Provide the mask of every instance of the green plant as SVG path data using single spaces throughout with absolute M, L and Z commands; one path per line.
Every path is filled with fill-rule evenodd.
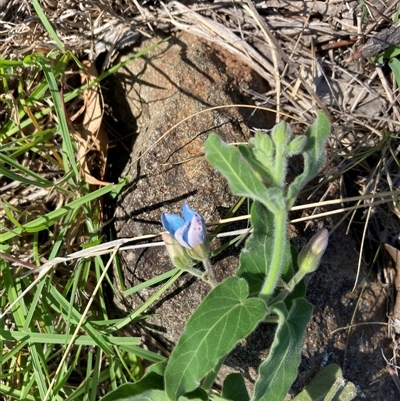
M 4 95 L 0 96 L 2 111 L 10 114 L 0 129 L 0 177 L 1 181 L 0 208 L 0 341 L 2 352 L 0 394 L 2 399 L 47 400 L 95 400 L 102 386 L 112 389 L 141 377 L 142 358 L 155 362 L 163 361 L 163 357 L 141 348 L 137 337 L 119 337 L 117 331 L 133 320 L 132 316 L 122 319 L 110 320 L 102 284 L 112 260 L 106 264 L 100 254 L 92 253 L 102 247 L 102 196 L 115 197 L 126 183 L 122 179 L 117 185 L 92 180 L 86 161 L 89 151 L 94 151 L 89 142 L 82 140 L 80 123 L 70 121 L 69 117 L 84 104 L 85 95 L 94 92 L 99 82 L 122 66 L 118 65 L 86 84 L 71 88 L 69 77 L 87 75 L 87 71 L 72 54 L 53 51 L 46 55 L 29 55 L 20 60 L 0 60 L 0 84 Z M 20 270 L 20 265 L 29 269 L 27 274 Z M 95 299 L 97 308 L 90 308 Z M 141 55 L 136 53 L 130 60 Z
M 384 65 L 386 61 L 388 65 L 392 71 L 392 72 L 397 84 L 397 87 L 400 88 L 400 62 L 398 58 L 400 54 L 400 46 L 398 43 L 397 45 L 391 46 L 385 50 L 377 56 L 372 57 L 372 60 L 379 65 Z M 400 9 L 398 9 L 395 14 L 393 18 L 393 24 L 399 24 L 399 17 Z
M 138 383 L 125 385 L 104 397 L 102 401 L 125 400 L 224 400 L 243 401 L 249 399 L 242 375 L 231 375 L 225 380 L 221 394 L 214 394 L 212 387 L 220 367 L 237 342 L 251 333 L 259 323 L 267 319 L 278 323 L 274 340 L 268 358 L 259 366 L 259 375 L 251 400 L 283 401 L 296 377 L 307 324 L 312 314 L 312 305 L 304 298 L 305 290 L 304 276 L 317 268 L 328 241 L 328 233 L 325 229 L 317 233 L 298 255 L 291 249 L 287 232 L 288 212 L 302 189 L 316 174 L 324 162 L 324 146 L 330 131 L 329 122 L 323 114 L 319 113 L 314 124 L 308 128 L 304 136 L 294 137 L 288 124 L 283 122 L 275 126 L 270 135 L 260 132 L 246 145 L 241 145 L 237 148 L 226 144 L 215 134 L 211 134 L 205 144 L 206 159 L 226 177 L 233 193 L 253 200 L 251 212 L 252 233 L 240 255 L 240 264 L 235 276 L 225 280 L 214 287 L 188 321 L 184 331 L 167 363 L 153 365 Z M 172 261 L 178 268 L 190 271 L 195 260 L 202 259 L 210 269 L 204 249 L 207 249 L 200 216 L 185 204 L 182 218 L 176 215 L 163 216 L 163 224 L 170 233 L 168 238 L 173 249 L 169 250 Z M 304 162 L 304 171 L 287 185 L 287 168 L 289 157 L 302 154 Z M 313 399 L 334 400 L 338 392 L 330 387 Z M 202 258 L 193 257 L 193 251 L 203 242 Z M 350 391 L 346 399 L 351 400 L 355 393 Z

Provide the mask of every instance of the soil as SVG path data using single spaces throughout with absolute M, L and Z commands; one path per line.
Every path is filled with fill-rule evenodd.
M 234 94 L 240 83 L 249 86 L 269 85 L 216 46 L 184 35 L 176 38 L 166 47 L 147 56 L 145 65 L 135 65 L 139 70 L 126 72 L 122 75 L 113 77 L 108 83 L 110 92 L 106 97 L 123 135 L 131 134 L 131 140 L 125 141 L 126 149 L 111 157 L 114 175 L 131 175 L 130 188 L 119 200 L 116 212 L 116 229 L 119 237 L 136 236 L 160 230 L 159 217 L 162 211 L 177 212 L 178 205 L 188 198 L 205 215 L 208 221 L 222 217 L 227 208 L 233 205 L 234 199 L 213 171 L 204 164 L 201 147 L 208 131 L 207 126 L 218 129 L 217 121 L 221 121 L 221 114 L 216 114 L 208 121 L 196 121 L 168 138 L 138 163 L 131 163 L 170 127 L 202 108 L 197 105 L 208 106 L 238 101 Z M 331 235 L 328 249 L 318 270 L 309 278 L 307 298 L 314 306 L 314 313 L 308 328 L 298 377 L 292 388 L 292 395 L 297 394 L 316 374 L 322 367 L 334 362 L 343 368 L 343 377 L 356 385 L 358 393 L 355 400 L 377 400 L 394 401 L 399 399 L 399 394 L 385 360 L 393 357 L 392 340 L 388 338 L 387 319 L 387 285 L 379 281 L 375 271 L 369 271 L 363 263 L 357 275 L 359 246 L 343 223 Z M 145 334 L 147 346 L 167 354 L 183 329 L 185 321 L 208 291 L 207 285 L 185 275 L 172 287 L 170 292 L 150 310 L 159 316 L 148 320 L 145 326 L 131 328 Z M 257 365 L 267 356 L 274 329 L 271 325 L 261 324 L 251 336 L 239 344 L 227 360 L 223 372 L 239 371 L 243 373 L 250 388 L 255 381 Z M 132 252 L 124 254 L 125 285 L 129 287 L 166 271 L 170 265 L 164 250 L 149 250 L 145 252 Z M 222 279 L 233 272 L 237 265 L 237 251 L 225 253 L 216 261 L 218 278 Z M 130 300 L 115 300 L 115 313 L 125 313 L 156 290 L 148 289 Z M 300 246 L 312 235 L 317 221 L 306 230 L 301 226 L 291 227 L 291 236 L 294 244 Z M 244 141 L 249 134 L 242 124 L 250 118 L 249 114 L 225 115 L 224 118 L 233 119 L 237 137 Z M 165 91 L 163 96 L 144 91 L 146 80 L 154 76 L 160 65 L 167 68 L 164 78 L 148 85 Z M 183 76 L 178 63 L 183 61 L 200 78 L 193 87 L 185 88 L 188 82 L 196 80 L 196 76 Z M 212 82 L 216 90 L 204 101 L 211 88 L 202 85 L 202 81 Z M 183 93 L 199 103 L 190 104 L 177 97 Z M 201 164 L 197 165 L 181 163 L 188 157 L 195 157 Z M 321 222 L 328 228 L 333 227 L 335 220 L 327 219 Z M 153 70 L 146 78 L 137 71 L 145 71 L 150 65 Z M 130 76 L 139 77 L 128 84 L 125 78 Z M 338 196 L 339 188 L 330 192 L 332 197 Z M 158 160 L 169 163 L 167 167 L 157 164 Z M 165 63 L 171 65 L 171 56 L 174 61 L 173 67 L 169 70 Z M 180 114 L 175 112 L 178 108 L 184 111 Z M 223 188 L 222 193 L 216 193 L 218 188 Z M 317 197 L 304 203 L 317 201 Z M 161 169 L 163 173 L 151 174 Z M 241 102 L 250 102 L 242 97 Z M 163 118 L 156 120 L 161 113 Z

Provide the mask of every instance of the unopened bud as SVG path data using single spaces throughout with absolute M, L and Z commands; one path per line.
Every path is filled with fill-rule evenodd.
M 325 251 L 327 247 L 329 238 L 329 233 L 327 229 L 322 229 L 316 233 L 306 245 L 302 249 L 298 256 L 298 261 L 299 273 L 305 274 L 310 273 L 316 270 Z
M 199 261 L 203 261 L 208 260 L 208 259 L 210 255 L 210 248 L 209 243 L 207 239 L 205 239 L 203 243 L 201 243 L 190 249 L 186 249 L 187 254 L 192 258 L 195 260 Z
M 305 148 L 307 144 L 307 137 L 304 135 L 300 135 L 302 136 L 297 136 L 293 139 L 292 139 L 288 145 L 288 148 L 287 153 L 289 157 L 297 155 L 302 153 Z
M 188 270 L 192 268 L 193 262 L 183 246 L 179 244 L 179 242 L 170 234 L 165 231 L 162 235 L 162 238 L 166 246 L 171 261 L 174 266 L 183 270 Z

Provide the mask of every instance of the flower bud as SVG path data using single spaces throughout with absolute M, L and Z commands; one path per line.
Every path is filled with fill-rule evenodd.
M 208 259 L 210 255 L 210 250 L 209 243 L 207 239 L 205 239 L 203 243 L 199 243 L 199 244 L 190 249 L 186 249 L 186 251 L 190 257 L 197 261 L 204 261 Z
M 172 263 L 174 266 L 183 270 L 190 270 L 193 264 L 191 257 L 187 253 L 185 248 L 181 245 L 179 243 L 171 234 L 165 232 L 161 234 L 170 258 Z
M 302 136 L 297 136 L 289 142 L 288 146 L 287 153 L 289 157 L 300 154 L 303 152 L 307 144 L 307 137 L 304 135 L 300 135 Z
M 329 233 L 327 229 L 322 229 L 315 234 L 311 239 L 303 248 L 299 254 L 298 259 L 299 273 L 305 274 L 310 273 L 316 270 L 325 251 L 328 244 L 329 238 Z
M 189 206 L 186 202 L 182 207 L 182 211 L 183 219 L 181 216 L 174 214 L 163 213 L 161 217 L 162 223 L 164 227 L 181 247 L 190 257 L 198 261 L 203 261 L 208 259 L 210 252 L 209 243 L 207 237 L 207 232 L 204 218 L 197 212 L 189 207 Z

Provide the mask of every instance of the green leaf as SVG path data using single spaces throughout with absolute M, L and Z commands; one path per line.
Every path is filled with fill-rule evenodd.
M 130 392 L 132 387 L 136 384 L 126 384 L 106 396 L 101 399 L 101 401 L 170 401 L 168 397 L 163 390 L 145 390 L 138 394 L 134 395 Z
M 304 170 L 289 186 L 287 198 L 288 202 L 288 208 L 292 207 L 299 193 L 302 189 L 318 172 L 325 161 L 325 145 L 330 133 L 330 124 L 328 118 L 323 113 L 318 112 L 316 121 L 308 128 L 305 134 L 307 139 L 307 143 L 303 152 L 304 164 Z
M 290 126 L 288 123 L 282 121 L 274 126 L 271 132 L 271 139 L 274 146 L 274 154 L 272 160 L 269 156 L 269 151 L 265 152 L 265 140 L 269 136 L 265 134 L 263 136 L 263 142 L 257 141 L 259 142 L 253 151 L 256 158 L 267 166 L 273 178 L 273 185 L 281 190 L 282 198 L 284 193 L 283 191 L 286 186 L 286 180 L 288 157 L 288 145 L 293 136 Z M 262 137 L 260 133 L 259 137 Z
M 183 396 L 179 397 L 179 400 L 177 401 L 208 401 L 209 397 L 208 396 L 208 392 L 201 388 L 197 388 L 197 389 Z
M 0 59 L 0 68 L 15 67 L 22 66 L 23 62 L 24 61 L 11 60 L 3 59 L 1 56 Z
M 299 135 L 301 136 L 297 136 L 293 139 L 292 139 L 288 145 L 288 156 L 291 157 L 302 153 L 304 150 L 307 143 L 307 139 L 305 135 Z
M 388 64 L 392 71 L 395 77 L 398 88 L 400 88 L 400 62 L 397 58 L 393 58 L 391 59 L 390 59 Z
M 236 275 L 243 278 L 248 282 L 251 296 L 257 295 L 261 289 L 270 269 L 271 259 L 274 251 L 272 238 L 274 231 L 274 214 L 269 211 L 265 206 L 258 202 L 254 202 L 251 209 L 251 220 L 253 231 L 247 241 L 245 246 L 240 255 L 240 263 Z M 283 275 L 290 269 L 291 264 L 289 243 L 287 243 L 284 252 L 284 262 Z
M 232 401 L 249 401 L 249 397 L 246 386 L 243 376 L 239 373 L 230 373 L 225 379 L 223 385 L 222 393 L 222 397 Z
M 334 364 L 331 364 L 322 369 L 315 377 L 310 384 L 306 386 L 307 387 L 292 400 L 294 401 L 350 401 L 356 397 L 357 391 L 353 383 L 344 381 L 340 367 Z
M 234 194 L 241 196 L 249 197 L 262 203 L 268 206 L 269 210 L 276 210 L 277 208 L 271 200 L 276 199 L 277 195 L 275 188 L 266 188 L 261 181 L 262 178 L 258 172 L 254 171 L 247 161 L 242 155 L 238 149 L 223 142 L 218 135 L 212 133 L 206 141 L 204 147 L 207 160 L 221 172 L 228 181 L 231 189 Z
M 134 383 L 124 384 L 101 399 L 101 401 L 140 401 L 144 400 L 155 401 L 170 401 L 164 391 L 163 376 L 156 372 L 152 371 L 146 374 L 142 379 Z
M 378 60 L 382 65 L 384 61 L 385 60 L 392 59 L 400 55 L 400 46 L 396 45 L 397 46 L 392 46 L 385 50 L 383 52 L 379 57 Z
M 267 359 L 259 366 L 259 377 L 256 383 L 252 401 L 279 401 L 284 400 L 291 385 L 297 376 L 297 371 L 300 360 L 300 352 L 304 342 L 305 332 L 306 327 L 311 317 L 312 311 L 312 305 L 304 299 L 294 299 L 292 305 L 292 307 L 288 314 L 285 304 L 281 303 L 274 305 L 274 311 L 278 314 L 279 322 L 274 341 Z
M 265 164 L 259 162 L 254 156 L 249 146 L 245 145 L 239 145 L 238 148 L 241 155 L 251 167 L 259 176 L 259 178 L 265 186 L 270 186 L 272 182 L 272 177 L 271 175 L 265 166 Z
M 249 142 L 249 146 L 254 154 L 254 158 L 269 171 L 273 171 L 273 164 L 275 153 L 275 146 L 271 138 L 268 134 L 261 132 L 256 132 L 254 138 L 251 138 Z
M 166 391 L 171 400 L 175 400 L 198 387 L 202 378 L 213 369 L 217 362 L 231 350 L 239 340 L 247 336 L 266 315 L 266 304 L 260 299 L 248 298 L 248 286 L 245 280 L 231 276 L 211 291 L 190 318 L 180 339 L 171 356 L 166 369 L 165 378 Z

